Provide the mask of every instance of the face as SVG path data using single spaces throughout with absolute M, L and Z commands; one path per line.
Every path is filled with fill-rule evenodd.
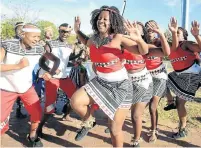
M 53 35 L 53 32 L 49 30 L 47 32 L 46 30 L 45 37 L 47 39 L 52 39 Z
M 17 26 L 16 31 L 15 33 L 17 37 L 21 38 L 22 31 L 23 25 L 19 25 L 21 26 Z
M 147 39 L 150 43 L 151 42 L 156 38 L 158 38 L 156 36 L 158 35 L 151 30 L 149 28 L 147 31 Z
M 184 40 L 183 31 L 179 29 L 178 28 L 177 35 L 179 41 L 183 41 Z
M 22 40 L 25 45 L 29 47 L 33 47 L 34 46 L 38 43 L 40 39 L 40 34 L 42 33 L 30 32 L 26 32 L 24 33 L 23 34 L 23 40 Z
M 71 32 L 72 31 L 68 28 L 70 27 L 64 27 L 62 25 L 59 29 L 59 38 L 63 41 L 64 41 L 70 36 Z
M 99 16 L 97 22 L 97 26 L 99 33 L 108 33 L 110 29 L 110 24 L 109 11 L 102 11 Z

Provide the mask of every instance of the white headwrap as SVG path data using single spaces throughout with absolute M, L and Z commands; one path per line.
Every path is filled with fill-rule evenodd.
M 33 32 L 40 33 L 42 31 L 40 29 L 36 28 L 23 28 L 22 31 L 25 32 Z

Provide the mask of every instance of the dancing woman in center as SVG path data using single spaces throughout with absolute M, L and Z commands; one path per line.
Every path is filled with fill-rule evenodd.
M 71 105 L 73 109 L 76 113 L 80 115 L 83 120 L 83 126 L 89 129 L 93 127 L 95 120 L 91 115 L 89 105 L 94 103 L 97 103 L 104 112 L 110 119 L 110 130 L 113 147 L 123 147 L 123 136 L 122 127 L 127 114 L 131 106 L 133 97 L 132 86 L 131 81 L 128 80 L 127 72 L 125 68 L 121 62 L 119 57 L 122 55 L 122 49 L 124 48 L 131 52 L 135 54 L 146 54 L 148 51 L 148 46 L 141 37 L 141 35 L 138 29 L 136 24 L 132 24 L 128 22 L 123 23 L 123 19 L 119 12 L 119 10 L 115 7 L 102 6 L 101 8 L 93 11 L 91 19 L 92 29 L 94 30 L 94 34 L 90 39 L 80 31 L 80 21 L 79 17 L 76 18 L 74 28 L 80 40 L 90 48 L 90 57 L 93 64 L 94 69 L 96 70 L 97 76 L 88 83 L 75 92 L 71 99 Z M 124 28 L 125 26 L 126 30 L 129 35 L 124 35 L 125 31 Z

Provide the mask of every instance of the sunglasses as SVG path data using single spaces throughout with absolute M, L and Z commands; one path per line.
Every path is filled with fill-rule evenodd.
M 71 31 L 59 30 L 61 34 L 62 33 L 71 33 Z

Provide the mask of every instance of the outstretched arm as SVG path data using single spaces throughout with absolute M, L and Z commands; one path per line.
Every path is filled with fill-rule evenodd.
M 140 32 L 137 27 L 137 23 L 135 22 L 132 24 L 128 21 L 124 23 L 124 25 L 129 35 L 123 35 L 122 38 L 121 42 L 124 47 L 125 48 L 131 52 L 135 54 L 139 54 L 144 55 L 148 53 L 148 46 L 146 42 L 142 39 Z
M 170 32 L 171 30 L 172 36 L 172 43 L 171 50 L 174 50 L 172 51 L 177 50 L 177 48 L 179 45 L 179 43 L 177 35 L 178 28 L 177 21 L 173 16 L 170 20 L 170 23 L 168 25 Z
M 192 34 L 195 38 L 197 42 L 200 49 L 201 51 L 201 36 L 199 35 L 200 25 L 197 21 L 193 21 L 192 24 L 191 32 Z
M 74 26 L 74 30 L 81 42 L 89 47 L 88 40 L 89 42 L 89 37 L 82 32 L 81 33 L 80 28 L 81 22 L 79 16 L 77 16 L 76 18 L 75 16 Z
M 149 22 L 147 25 L 148 28 L 152 31 L 158 34 L 160 37 L 161 48 L 164 55 L 165 56 L 169 56 L 170 52 L 170 48 L 168 43 L 166 39 L 164 34 L 159 27 L 155 22 Z

